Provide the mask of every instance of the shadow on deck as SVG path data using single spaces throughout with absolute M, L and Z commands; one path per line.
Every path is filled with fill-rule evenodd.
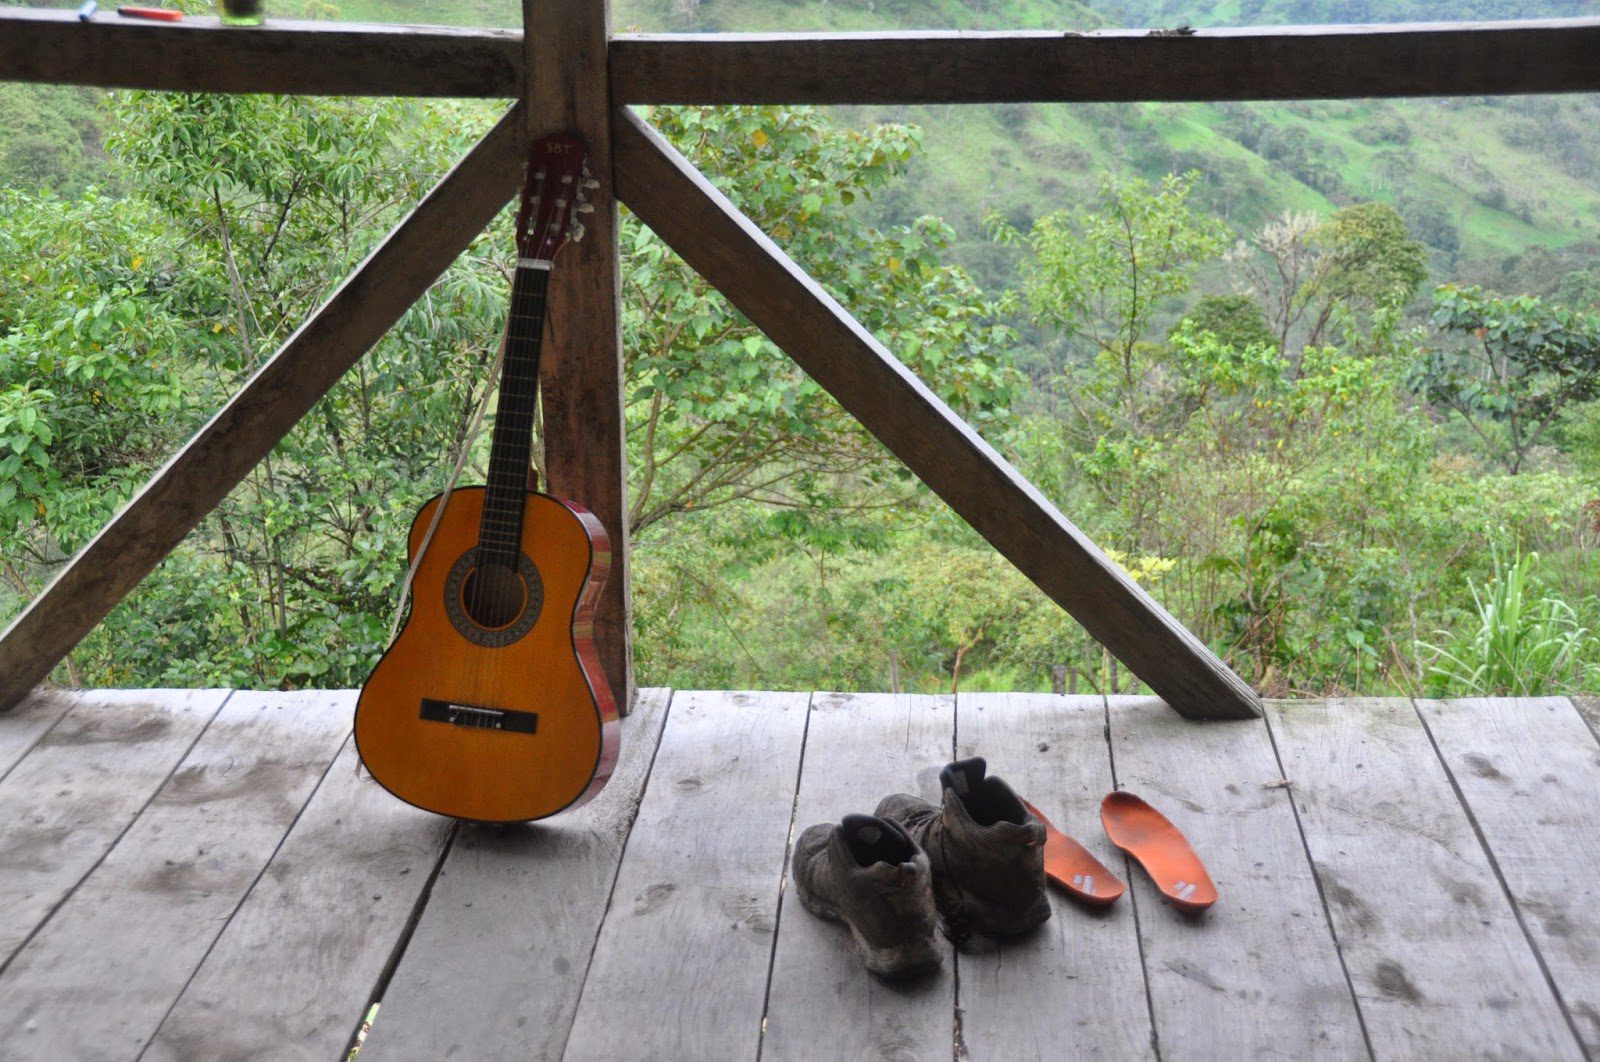
M 401 804 L 359 774 L 347 736 L 353 692 L 101 691 L 35 697 L 0 723 L 0 1055 L 21 1059 L 334 1059 L 344 1051 L 374 996 L 383 999 L 360 1060 L 469 1058 L 674 1059 L 1407 1057 L 1584 1058 L 1600 1049 L 1600 703 L 1564 699 L 1270 704 L 1266 723 L 1185 723 L 1151 700 L 982 694 L 953 697 L 645 691 L 624 726 L 623 763 L 603 795 L 584 809 L 524 828 L 461 827 Z M 937 977 L 895 988 L 865 974 L 840 927 L 810 917 L 783 886 L 788 843 L 800 827 L 870 808 L 888 791 L 917 791 L 919 771 L 976 753 L 1122 875 L 1129 869 L 1098 827 L 1097 803 L 1113 787 L 1134 790 L 1168 812 L 1208 863 L 1222 900 L 1202 917 L 1180 916 L 1136 873 L 1129 896 L 1101 914 L 1054 895 L 1054 917 L 1031 939 L 950 955 Z

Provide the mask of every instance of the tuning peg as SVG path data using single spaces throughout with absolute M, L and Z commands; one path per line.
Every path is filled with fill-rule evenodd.
M 584 225 L 580 222 L 575 221 L 572 225 L 570 230 L 572 243 L 581 242 L 585 234 L 586 229 Z
M 594 213 L 595 207 L 592 203 L 584 202 L 580 202 L 576 208 L 577 213 L 584 214 Z
M 580 186 L 587 190 L 594 190 L 600 188 L 600 182 L 596 179 L 592 177 L 586 177 Z

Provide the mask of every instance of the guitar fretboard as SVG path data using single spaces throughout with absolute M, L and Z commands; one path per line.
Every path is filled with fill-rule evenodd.
M 478 546 L 479 567 L 487 565 L 515 568 L 520 549 L 540 364 L 540 351 L 550 268 L 548 262 L 521 261 L 514 276 L 507 329 L 506 347 L 493 432 L 487 485 Z

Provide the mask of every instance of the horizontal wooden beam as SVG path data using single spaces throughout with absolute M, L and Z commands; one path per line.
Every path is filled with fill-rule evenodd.
M 613 99 L 620 103 L 942 104 L 1029 101 L 1196 101 L 1520 94 L 1600 90 L 1600 18 L 1517 22 L 1273 27 L 1171 31 L 1125 30 L 1089 32 L 917 32 L 838 34 L 743 34 L 618 37 L 612 48 Z
M 0 712 L 14 706 L 197 526 L 355 362 L 401 317 L 495 216 L 520 186 L 528 139 L 526 115 L 518 105 L 468 153 L 232 398 L 52 580 L 0 636 Z
M 888 104 L 1032 101 L 1221 100 L 1473 95 L 1600 91 L 1600 17 L 1506 22 L 1269 27 L 1183 31 L 1007 32 L 901 32 L 826 34 L 617 35 L 609 51 L 614 103 L 739 103 Z M 70 10 L 0 8 L 0 79 L 191 91 L 512 98 L 521 93 L 521 31 L 279 20 L 251 29 L 224 27 L 208 16 L 158 24 L 103 14 L 85 24 Z
M 978 532 L 1182 715 L 1199 718 L 1250 718 L 1259 714 L 1261 704 L 1251 688 L 1115 565 L 1080 531 L 670 145 L 632 112 L 621 108 L 612 124 L 616 185 L 618 196 L 692 267 L 716 287 Z
M 260 27 L 227 27 L 214 17 L 186 17 L 178 23 L 119 18 L 113 0 L 102 0 L 100 13 L 85 23 L 70 9 L 0 8 L 0 79 L 123 88 L 232 93 L 273 93 L 318 95 L 516 98 L 521 93 L 521 31 L 270 19 Z

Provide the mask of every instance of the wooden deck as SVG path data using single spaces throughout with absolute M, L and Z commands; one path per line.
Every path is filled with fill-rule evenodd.
M 463 828 L 401 805 L 359 774 L 347 734 L 354 694 L 203 691 L 90 692 L 36 697 L 0 721 L 0 1050 L 5 1059 L 338 1059 L 374 998 L 382 1000 L 360 1059 L 914 1059 L 1597 1058 L 1600 1037 L 1600 704 L 1563 699 L 1270 704 L 1266 722 L 1187 723 L 1151 700 L 1012 695 L 946 697 L 645 691 L 625 725 L 623 764 L 602 797 L 582 810 L 527 828 Z M 1209 865 L 1222 900 L 1201 918 L 1179 916 L 1136 875 L 1129 896 L 1099 915 L 1055 896 L 1055 917 L 1032 939 L 948 957 L 941 974 L 902 988 L 874 981 L 852 955 L 842 928 L 810 917 L 783 886 L 788 845 L 796 830 L 919 788 L 919 771 L 975 752 L 1120 873 L 1128 869 L 1097 825 L 1098 800 L 1116 786 L 1139 792 L 1171 816 Z

